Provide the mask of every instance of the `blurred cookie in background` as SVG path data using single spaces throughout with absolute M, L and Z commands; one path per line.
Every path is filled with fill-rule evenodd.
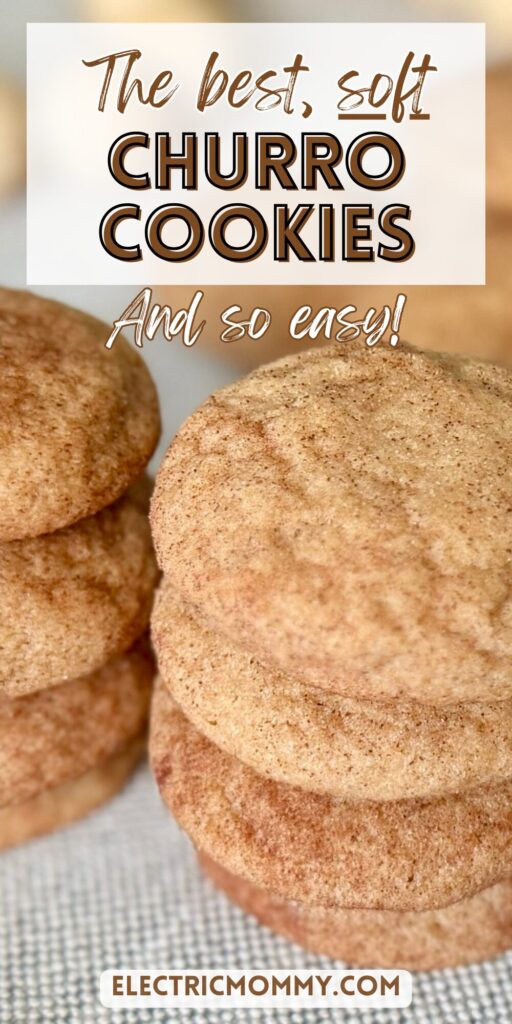
M 143 4 L 138 0 L 84 0 L 84 12 L 92 21 L 121 22 L 204 22 L 220 20 L 225 14 L 227 5 L 220 0 L 147 0 Z
M 401 337 L 418 347 L 469 356 L 512 366 L 512 329 L 509 310 L 509 297 L 512 284 L 512 213 L 489 209 L 487 214 L 486 271 L 486 285 L 419 287 L 366 287 L 339 290 L 340 306 L 349 301 L 356 304 L 362 316 L 371 305 L 379 308 L 385 303 L 394 304 L 397 293 L 401 291 L 408 296 L 402 320 Z
M 510 104 L 512 96 L 512 63 L 505 63 L 488 70 L 486 82 L 487 92 L 486 98 L 487 136 L 486 183 L 487 203 L 490 208 L 512 210 L 512 138 L 510 130 Z M 512 8 L 503 5 L 509 12 L 511 29 L 512 27 Z
M 70 824 L 87 815 L 117 794 L 125 784 L 144 754 L 145 745 L 142 737 L 131 740 L 123 749 L 88 771 L 57 786 L 44 790 L 25 802 L 0 808 L 0 851 L 7 849 Z
M 393 309 L 399 292 L 407 296 L 399 337 L 421 348 L 461 354 L 512 366 L 512 331 L 509 312 L 509 296 L 512 285 L 512 212 L 490 208 L 487 217 L 487 281 L 486 285 L 434 286 L 263 286 L 212 286 L 205 289 L 198 320 L 206 320 L 206 325 L 197 344 L 198 349 L 205 349 L 213 356 L 245 371 L 287 354 L 298 352 L 326 342 L 322 335 L 315 340 L 307 336 L 301 340 L 292 339 L 289 332 L 290 319 L 299 307 L 309 305 L 314 312 L 324 307 L 335 307 L 338 311 L 349 304 L 357 307 L 351 319 L 362 319 L 370 308 L 380 310 L 386 303 Z M 267 332 L 257 341 L 246 337 L 225 344 L 220 338 L 223 328 L 221 313 L 236 302 L 243 310 L 233 318 L 240 320 L 248 319 L 253 309 L 259 307 L 269 309 L 272 320 Z M 188 306 L 197 290 L 195 286 L 156 288 L 154 295 L 156 302 L 172 304 L 173 310 Z M 388 333 L 379 344 L 387 344 Z
M 0 696 L 0 810 L 7 806 L 18 806 L 103 764 L 120 752 L 131 742 L 145 734 L 154 673 L 154 662 L 146 635 L 128 651 L 89 674 L 17 699 Z
M 459 21 L 466 21 L 485 22 L 486 30 L 486 49 L 492 59 L 509 56 L 512 51 L 512 6 L 504 0 L 432 0 L 415 0 L 414 5 L 417 11 L 418 16 L 425 15 L 425 20 L 440 21 L 445 20 L 450 22 Z
M 482 286 L 420 286 L 402 288 L 386 286 L 219 286 L 207 287 L 201 304 L 201 318 L 208 323 L 197 345 L 207 347 L 213 356 L 245 371 L 289 353 L 298 351 L 312 344 L 322 344 L 322 339 L 295 340 L 289 336 L 290 318 L 299 306 L 310 305 L 314 311 L 324 306 L 342 307 L 351 304 L 358 307 L 354 319 L 362 318 L 370 307 L 382 308 L 385 303 L 393 307 L 399 290 L 407 294 L 407 303 L 402 319 L 401 336 L 419 347 L 464 354 L 497 362 L 512 363 L 512 330 L 508 313 L 508 299 L 512 278 L 512 141 L 508 125 L 510 98 L 512 94 L 512 62 L 492 66 L 487 72 L 487 257 L 486 284 Z M 254 308 L 263 307 L 270 311 L 272 319 L 269 329 L 258 341 L 245 338 L 227 343 L 220 340 L 223 327 L 220 319 L 222 311 L 236 303 L 244 310 L 235 319 L 247 319 Z M 156 289 L 155 300 L 173 305 L 175 309 L 188 306 L 197 289 L 193 286 Z M 512 7 L 508 17 L 512 31 Z
M 22 186 L 25 170 L 25 106 L 23 94 L 15 85 L 4 79 L 0 79 L 0 136 L 2 140 L 2 159 L 0 163 L 0 199 L 6 194 Z

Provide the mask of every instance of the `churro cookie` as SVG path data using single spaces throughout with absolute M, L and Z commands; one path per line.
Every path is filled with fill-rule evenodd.
M 142 485 L 137 485 L 115 504 L 71 527 L 40 537 L 0 544 L 0 604 L 2 611 L 0 622 L 0 693 L 10 697 L 19 696 L 73 679 L 95 670 L 111 658 L 128 649 L 147 627 L 158 573 L 152 547 L 146 508 L 141 493 Z
M 0 808 L 0 851 L 74 822 L 114 796 L 123 786 L 142 757 L 145 745 L 143 738 L 136 738 L 105 762 L 83 774 L 60 785 L 42 792 L 21 804 Z
M 109 352 L 105 348 L 109 327 L 79 311 L 25 292 L 0 289 L 0 540 L 12 540 L 54 531 L 92 514 L 116 500 L 142 472 L 157 443 L 160 426 L 156 389 L 141 357 L 121 338 Z
M 147 637 L 142 639 L 127 653 L 116 658 L 92 674 L 71 682 L 18 699 L 0 698 L 0 807 L 25 802 L 45 790 L 58 786 L 107 760 L 145 730 L 154 671 L 154 662 Z
M 172 584 L 167 577 L 160 585 L 152 617 L 152 630 L 161 675 L 170 693 L 193 724 L 214 743 L 266 777 L 311 791 L 330 793 L 348 799 L 394 800 L 445 794 L 512 777 L 512 700 L 487 705 L 464 703 L 437 708 L 414 702 L 385 703 L 359 700 L 305 685 L 298 678 L 264 667 L 245 651 L 199 625 L 177 602 Z
M 393 967 L 414 970 L 430 970 L 456 966 L 491 958 L 505 951 L 512 943 L 512 882 L 506 881 L 448 907 L 421 912 L 309 908 L 277 897 L 233 875 L 206 857 L 199 856 L 200 864 L 213 883 L 227 894 L 230 899 L 271 929 L 315 953 L 346 961 L 353 966 L 382 968 Z
M 422 910 L 457 902 L 512 875 L 512 782 L 430 800 L 406 800 L 390 802 L 349 802 L 266 780 L 202 736 L 175 705 L 161 684 L 157 684 L 151 712 L 150 756 L 156 781 L 166 804 L 198 849 L 233 873 L 282 896 L 311 905 L 384 909 Z
M 212 396 L 181 428 L 158 475 L 152 506 L 153 533 L 160 564 L 204 624 L 244 646 L 263 662 L 328 689 L 368 698 L 403 698 L 435 703 L 502 700 L 512 695 L 512 475 L 512 371 L 481 362 L 416 350 L 402 343 L 397 349 L 354 342 L 330 345 L 272 363 Z

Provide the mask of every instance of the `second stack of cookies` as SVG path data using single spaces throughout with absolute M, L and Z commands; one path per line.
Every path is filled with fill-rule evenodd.
M 79 312 L 27 293 L 0 289 L 1 422 L 0 427 L 0 577 L 2 613 L 0 631 L 0 848 L 8 847 L 81 816 L 118 790 L 142 754 L 154 668 L 147 631 L 157 573 L 147 516 L 150 485 L 142 475 L 159 436 L 159 415 L 155 388 L 142 361 L 123 340 L 112 353 L 105 350 L 108 327 Z
M 308 352 L 265 367 L 212 397 L 183 426 L 160 471 L 151 512 L 157 554 L 165 574 L 152 620 L 161 678 L 153 704 L 150 746 L 154 772 L 165 802 L 193 841 L 209 874 L 232 898 L 276 930 L 318 952 L 366 966 L 439 967 L 486 958 L 512 945 L 512 698 L 511 535 L 512 373 L 489 365 L 410 349 L 368 349 L 357 343 Z

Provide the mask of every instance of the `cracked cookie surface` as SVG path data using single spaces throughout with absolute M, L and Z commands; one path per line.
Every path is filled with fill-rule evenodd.
M 156 447 L 160 429 L 158 402 L 155 386 L 143 361 L 124 339 L 118 339 L 110 352 L 104 348 L 111 328 L 84 313 L 30 293 L 0 288 L 0 540 L 12 540 L 47 533 L 64 527 L 114 502 L 142 472 Z
M 352 342 L 318 348 L 269 364 L 211 397 L 181 428 L 158 474 L 151 515 L 157 553 L 162 568 L 171 575 L 177 592 L 205 625 L 244 646 L 261 661 L 317 685 L 349 695 L 376 698 L 400 697 L 430 703 L 502 700 L 512 695 L 512 474 L 512 371 L 481 362 L 414 349 L 401 342 L 397 349 Z
M 147 515 L 147 505 L 150 483 L 145 478 L 135 485 L 118 501 L 100 512 L 69 527 L 44 536 L 0 544 L 0 601 L 2 612 L 0 619 L 0 695 L 16 697 L 75 679 L 100 667 L 108 660 L 128 649 L 147 627 L 158 575 Z

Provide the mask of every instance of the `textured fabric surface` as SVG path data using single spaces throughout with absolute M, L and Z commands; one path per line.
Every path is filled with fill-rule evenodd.
M 357 1024 L 508 1024 L 512 1018 L 512 953 L 484 965 L 415 976 L 413 1006 L 403 1011 L 285 1010 L 162 1011 L 158 1010 L 110 1011 L 101 1007 L 98 1000 L 99 976 L 104 969 L 119 967 L 139 969 L 208 968 L 330 969 L 330 961 L 312 956 L 272 934 L 230 904 L 201 877 L 191 846 L 166 814 L 146 769 L 142 769 L 118 798 L 84 822 L 0 856 L 0 1024 L 138 1024 L 183 1021 L 193 1024 L 237 1024 L 238 1020 L 263 1024 L 319 1024 L 330 1021 Z

